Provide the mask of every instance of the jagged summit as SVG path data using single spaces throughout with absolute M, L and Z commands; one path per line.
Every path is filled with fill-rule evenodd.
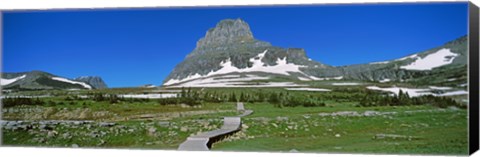
M 186 57 L 191 57 L 196 55 L 200 55 L 206 53 L 212 53 L 245 47 L 249 48 L 266 47 L 271 46 L 271 44 L 267 42 L 258 40 L 254 38 L 253 34 L 250 29 L 250 26 L 244 20 L 237 18 L 239 19 L 224 19 L 217 23 L 215 27 L 211 28 L 206 32 L 205 36 L 197 41 L 196 48 Z
M 221 21 L 213 28 L 209 29 L 206 33 L 205 37 L 200 39 L 197 43 L 196 49 L 201 49 L 207 47 L 215 47 L 222 46 L 226 44 L 229 44 L 243 42 L 249 42 L 255 40 L 249 26 L 246 22 L 240 19 L 232 20 L 234 19 L 226 19 Z

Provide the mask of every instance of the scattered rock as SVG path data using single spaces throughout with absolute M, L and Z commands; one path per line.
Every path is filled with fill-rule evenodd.
M 412 140 L 416 140 L 421 138 L 420 137 L 414 136 L 397 135 L 395 134 L 377 134 L 372 138 L 377 139 L 397 139 L 410 140 L 408 141 Z
M 295 149 L 292 149 L 288 152 L 295 153 L 299 152 Z
M 43 138 L 39 138 L 38 141 L 39 143 L 43 143 L 47 141 Z
M 58 133 L 59 132 L 53 131 L 49 131 L 47 134 L 47 138 L 51 138 L 56 136 Z
M 71 137 L 69 133 L 65 133 L 61 135 L 63 136 L 62 137 L 65 139 L 70 139 Z
M 72 144 L 71 147 L 74 148 L 78 148 L 80 146 L 77 144 Z
M 170 123 L 171 122 L 165 121 L 161 121 L 157 123 L 159 126 L 164 127 L 169 127 Z
M 287 121 L 288 119 L 288 117 L 281 117 L 280 116 L 276 117 L 276 120 L 279 121 Z
M 459 107 L 454 106 L 449 106 L 448 109 L 456 111 L 461 109 L 457 108 Z
M 96 145 L 99 146 L 104 145 L 106 142 L 104 140 L 100 140 L 100 142 Z
M 188 131 L 188 128 L 186 127 L 182 127 L 181 126 L 180 131 L 184 132 Z
M 100 136 L 96 131 L 92 131 L 94 132 L 91 132 L 89 136 L 93 138 L 100 137 Z
M 115 125 L 115 123 L 104 122 L 100 122 L 99 125 L 101 127 L 110 127 Z
M 149 128 L 148 131 L 148 135 L 152 136 L 155 135 L 155 134 L 157 130 L 158 129 L 151 127 L 153 128 Z
M 339 134 L 335 134 L 335 138 L 336 136 L 337 138 L 342 136 Z

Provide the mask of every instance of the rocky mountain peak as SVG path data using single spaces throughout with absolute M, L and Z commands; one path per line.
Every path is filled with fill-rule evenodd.
M 197 43 L 196 49 L 208 48 L 217 47 L 230 44 L 235 44 L 239 43 L 250 42 L 254 40 L 254 38 L 249 26 L 246 22 L 241 19 L 226 19 L 221 21 L 213 28 L 209 29 L 206 33 L 205 37 L 200 39 Z

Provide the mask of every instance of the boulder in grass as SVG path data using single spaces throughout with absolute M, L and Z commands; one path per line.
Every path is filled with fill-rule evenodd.
M 387 139 L 398 140 L 415 140 L 420 139 L 420 137 L 414 136 L 399 135 L 393 134 L 377 134 L 372 138 L 377 139 L 382 139 L 389 140 Z
M 100 122 L 99 125 L 99 126 L 104 127 L 110 127 L 115 125 L 115 123 L 104 122 Z

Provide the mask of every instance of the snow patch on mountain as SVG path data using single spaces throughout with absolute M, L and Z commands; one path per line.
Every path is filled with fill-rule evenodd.
M 22 79 L 26 77 L 26 75 L 23 75 L 15 78 L 9 79 L 5 79 L 1 78 L 0 83 L 0 85 L 5 86 L 12 83 Z
M 190 87 L 285 87 L 298 86 L 302 86 L 304 85 L 300 85 L 289 82 L 252 82 L 250 81 L 261 80 L 266 80 L 270 79 L 270 77 L 266 77 L 254 75 L 247 75 L 243 77 L 242 77 L 238 75 L 238 77 L 230 77 L 236 75 L 225 75 L 223 76 L 214 76 L 205 78 L 201 78 L 185 82 L 172 86 L 167 87 L 167 88 Z
M 380 62 L 372 62 L 368 64 L 387 64 L 391 62 L 389 61 L 382 61 Z
M 332 83 L 333 86 L 350 86 L 357 85 L 361 85 L 361 83 L 349 82 L 342 82 L 338 83 Z
M 316 80 L 339 80 L 343 79 L 343 76 L 331 77 L 317 78 L 319 77 L 310 76 L 311 79 Z
M 416 56 L 415 55 L 416 60 L 408 65 L 403 66 L 399 67 L 402 69 L 411 70 L 431 70 L 434 68 L 446 65 L 451 64 L 456 56 L 458 56 L 458 54 L 451 52 L 450 49 L 443 48 L 434 53 L 428 55 L 423 58 Z
M 380 80 L 378 81 L 381 83 L 390 82 L 392 80 L 387 78 L 386 79 Z
M 367 89 L 374 90 L 378 90 L 382 91 L 391 92 L 397 95 L 398 95 L 400 90 L 402 90 L 405 94 L 405 92 L 409 94 L 409 96 L 414 97 L 416 97 L 424 95 L 443 96 L 465 95 L 468 94 L 468 91 L 461 90 L 455 91 L 450 91 L 454 88 L 448 87 L 443 87 L 429 86 L 429 88 L 419 89 L 410 88 L 396 87 L 383 88 L 375 86 L 368 86 Z M 438 94 L 437 93 L 433 93 L 432 90 L 442 90 L 442 93 Z
M 327 92 L 332 91 L 328 89 L 316 88 L 285 88 L 286 90 L 301 91 L 314 91 L 323 92 Z
M 304 81 L 311 81 L 312 79 L 304 77 L 298 77 L 299 80 Z
M 433 86 L 429 86 L 430 89 L 439 90 L 449 90 L 453 88 L 451 87 L 441 87 Z
M 165 85 L 169 85 L 176 84 L 178 83 L 187 81 L 197 79 L 202 77 L 203 76 L 197 73 L 196 74 L 187 76 L 186 78 L 182 79 L 171 79 L 163 84 Z
M 447 96 L 462 95 L 467 95 L 468 93 L 468 91 L 460 90 L 458 91 L 454 91 L 448 92 L 441 94 L 436 95 L 438 96 Z
M 225 61 L 221 61 L 220 65 L 222 68 L 216 71 L 212 71 L 205 75 L 201 75 L 197 73 L 193 75 L 187 77 L 183 79 L 171 79 L 163 85 L 170 85 L 178 83 L 196 79 L 203 78 L 215 75 L 226 74 L 236 72 L 240 73 L 247 72 L 262 72 L 269 73 L 286 75 L 290 75 L 289 72 L 293 72 L 305 74 L 301 72 L 299 68 L 307 66 L 301 65 L 297 65 L 293 63 L 287 63 L 286 56 L 282 59 L 278 58 L 276 62 L 278 64 L 271 66 L 266 65 L 261 61 L 265 55 L 268 51 L 268 49 L 263 52 L 259 54 L 255 57 L 249 59 L 250 62 L 253 63 L 251 67 L 247 68 L 240 69 L 234 66 L 230 60 L 230 58 Z
M 119 97 L 128 98 L 136 98 L 153 99 L 170 98 L 173 98 L 178 96 L 177 94 L 173 93 L 165 93 L 161 94 L 127 94 L 119 95 Z
M 51 79 L 64 82 L 72 84 L 78 84 L 88 89 L 92 89 L 93 88 L 89 85 L 83 82 L 72 81 L 68 79 L 59 77 L 51 77 Z

